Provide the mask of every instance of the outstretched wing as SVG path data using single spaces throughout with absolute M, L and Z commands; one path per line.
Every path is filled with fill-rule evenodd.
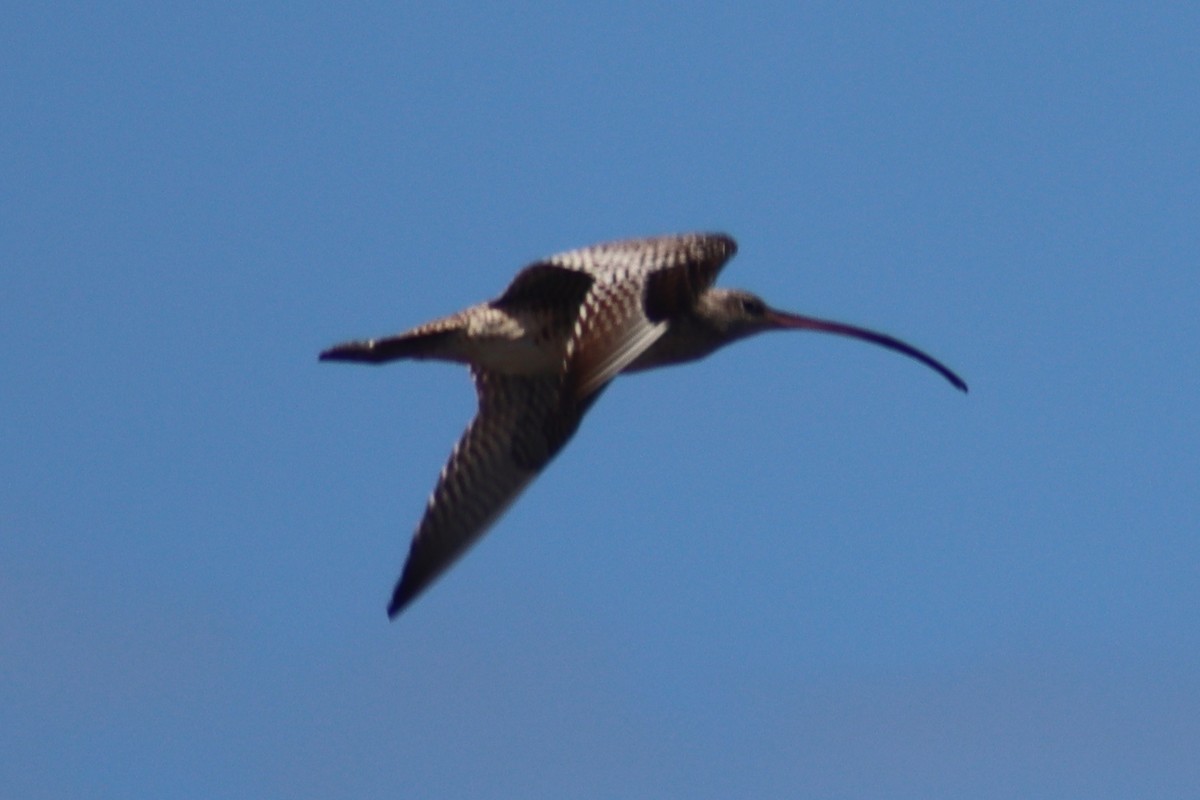
M 569 331 L 563 373 L 517 377 L 472 367 L 479 398 L 479 411 L 452 452 L 428 504 L 387 612 L 393 618 L 480 538 L 574 434 L 584 414 L 607 384 L 664 333 L 671 318 L 693 308 L 697 297 L 714 283 L 719 270 L 736 251 L 734 240 L 721 234 L 691 234 L 606 243 L 555 255 L 524 268 L 493 305 L 500 308 L 543 311 L 551 328 Z
M 688 233 L 653 237 L 612 241 L 560 253 L 549 257 L 540 262 L 570 270 L 583 272 L 598 278 L 649 274 L 666 270 L 683 269 L 705 287 L 713 282 L 724 263 L 736 252 L 737 246 L 731 236 L 718 233 Z
M 479 411 L 451 453 L 427 505 L 426 512 L 412 540 L 409 555 L 388 608 L 388 616 L 393 618 L 480 538 L 573 435 L 587 406 L 560 403 L 561 376 L 510 376 L 475 368 L 471 369 L 479 397 Z
M 737 250 L 733 238 L 720 234 L 688 234 L 608 243 L 565 253 L 549 258 L 547 262 L 568 269 L 585 271 L 594 279 L 580 307 L 566 352 L 567 365 L 563 398 L 583 404 L 653 344 L 666 330 L 671 318 L 692 310 L 699 295 L 713 284 L 721 268 Z
M 736 242 L 726 234 L 692 233 L 648 238 L 613 241 L 556 254 L 525 267 L 493 305 L 508 310 L 534 310 L 543 316 L 546 326 L 567 336 L 563 401 L 584 403 L 646 350 L 664 333 L 671 318 L 692 310 L 699 295 L 713 284 L 721 268 L 736 253 Z

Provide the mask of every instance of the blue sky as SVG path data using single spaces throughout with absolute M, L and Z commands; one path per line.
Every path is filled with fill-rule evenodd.
M 0 795 L 11 797 L 1146 797 L 1200 794 L 1200 240 L 1200 64 L 1194 55 L 1200 12 L 1186 4 L 622 4 L 615 7 L 283 4 L 188 9 L 129 4 L 34 4 L 8 10 L 0 39 L 0 719 Z M 860 343 L 813 335 L 761 336 L 692 366 L 620 379 L 604 396 L 569 447 L 482 543 L 392 625 L 383 612 L 428 491 L 474 405 L 461 367 L 400 363 L 378 370 L 316 363 L 317 351 L 339 340 L 393 332 L 498 294 L 518 268 L 541 255 L 606 239 L 696 229 L 729 231 L 742 245 L 721 283 L 755 290 L 779 307 L 877 327 L 931 351 L 971 383 L 966 397 L 915 363 Z

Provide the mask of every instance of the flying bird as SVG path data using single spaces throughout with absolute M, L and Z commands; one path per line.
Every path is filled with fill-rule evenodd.
M 321 353 L 320 360 L 379 364 L 400 359 L 433 359 L 467 364 L 478 394 L 478 412 L 450 454 L 429 500 L 387 610 L 393 619 L 479 539 L 571 438 L 587 411 L 617 374 L 697 360 L 734 341 L 769 330 L 806 330 L 846 335 L 886 347 L 922 362 L 965 393 L 967 386 L 960 377 L 929 355 L 891 336 L 851 325 L 777 310 L 749 291 L 713 287 L 720 270 L 736 251 L 736 241 L 723 234 L 695 233 L 603 243 L 554 255 L 523 268 L 500 297 L 392 336 L 341 343 Z

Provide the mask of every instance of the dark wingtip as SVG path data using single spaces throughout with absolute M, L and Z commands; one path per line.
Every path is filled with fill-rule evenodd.
M 378 363 L 383 359 L 373 340 L 348 342 L 336 345 L 321 352 L 318 357 L 319 362 L 333 361 L 338 362 Z
M 329 361 L 343 361 L 350 360 L 347 345 L 338 345 L 319 352 L 318 361 L 322 362 Z
M 415 594 L 410 586 L 402 579 L 396 585 L 387 608 L 387 613 L 389 620 L 394 620 L 407 606 L 415 597 Z

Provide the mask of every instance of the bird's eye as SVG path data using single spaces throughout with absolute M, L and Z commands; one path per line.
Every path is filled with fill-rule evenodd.
M 765 313 L 766 309 L 765 305 L 761 300 L 751 297 L 741 299 L 741 304 L 742 310 L 747 316 L 754 317 L 760 317 Z

